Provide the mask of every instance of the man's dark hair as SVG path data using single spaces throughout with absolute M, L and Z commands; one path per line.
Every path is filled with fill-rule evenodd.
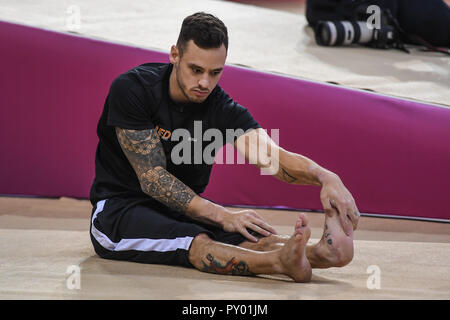
M 196 45 L 202 49 L 219 48 L 223 43 L 226 49 L 228 49 L 228 39 L 227 28 L 221 20 L 210 14 L 202 12 L 198 12 L 185 18 L 183 21 L 177 44 L 181 56 L 189 40 L 193 40 Z

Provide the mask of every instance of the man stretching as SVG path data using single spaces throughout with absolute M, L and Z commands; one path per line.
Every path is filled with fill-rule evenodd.
M 257 123 L 248 110 L 234 101 L 218 84 L 226 61 L 228 46 L 227 29 L 221 20 L 202 11 L 184 19 L 176 46 L 171 46 L 169 63 L 146 63 L 121 74 L 112 82 L 97 129 L 99 140 L 95 159 L 96 175 L 91 188 L 90 199 L 93 206 L 91 222 L 91 240 L 97 254 L 102 258 L 148 263 L 178 265 L 196 268 L 206 272 L 237 275 L 284 274 L 299 282 L 306 282 L 311 279 L 312 269 L 344 266 L 353 259 L 353 233 L 358 223 L 359 213 L 353 198 L 338 176 L 305 157 L 285 150 L 278 146 Z M 249 160 L 260 168 L 276 167 L 272 176 L 291 184 L 317 185 L 321 187 L 320 198 L 326 214 L 322 239 L 316 245 L 306 245 L 311 233 L 306 216 L 300 213 L 291 236 L 281 236 L 254 210 L 231 211 L 200 196 L 208 184 L 212 165 L 203 161 L 175 161 L 172 152 L 179 142 L 178 129 L 194 135 L 194 127 L 199 124 L 204 132 L 209 129 L 219 130 L 225 137 L 228 128 L 243 133 L 234 137 L 230 142 Z M 203 151 L 207 145 L 192 138 L 191 142 Z M 195 154 L 187 154 L 188 158 L 195 159 Z M 256 155 L 250 150 L 259 150 Z

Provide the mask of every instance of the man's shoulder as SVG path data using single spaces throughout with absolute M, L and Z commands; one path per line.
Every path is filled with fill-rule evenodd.
M 152 83 L 156 83 L 163 80 L 170 68 L 170 63 L 146 63 L 137 66 L 117 76 L 115 80 L 130 81 L 134 82 L 139 81 L 144 81 L 150 84 Z
M 124 93 L 130 90 L 139 95 L 151 92 L 155 95 L 154 90 L 158 91 L 161 90 L 161 85 L 168 74 L 171 65 L 168 63 L 145 63 L 128 70 L 124 73 L 120 74 L 112 81 L 111 90 L 118 92 Z

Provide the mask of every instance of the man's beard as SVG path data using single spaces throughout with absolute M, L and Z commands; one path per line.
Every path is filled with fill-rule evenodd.
M 178 65 L 176 72 L 176 77 L 177 83 L 181 91 L 189 103 L 199 103 L 203 102 L 206 98 L 205 96 L 205 99 L 196 100 L 192 100 L 187 93 L 185 89 L 186 89 L 186 87 L 182 82 L 180 76 L 180 69 Z

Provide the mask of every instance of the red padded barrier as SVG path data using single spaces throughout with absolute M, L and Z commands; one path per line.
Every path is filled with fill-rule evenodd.
M 240 103 L 246 106 L 264 128 L 279 129 L 281 147 L 306 156 L 338 174 L 352 193 L 361 212 L 425 218 L 450 219 L 450 109 L 322 84 L 234 67 L 227 66 L 220 84 Z M 59 196 L 86 198 L 94 175 L 94 158 L 97 141 L 96 127 L 111 81 L 119 74 L 137 65 L 148 62 L 168 62 L 168 54 L 4 22 L 0 22 L 0 139 L 2 154 L 0 158 L 0 193 L 12 195 Z M 301 209 L 321 210 L 318 187 L 289 185 L 259 174 L 259 170 L 249 165 L 216 165 L 204 196 L 223 204 L 296 208 Z

